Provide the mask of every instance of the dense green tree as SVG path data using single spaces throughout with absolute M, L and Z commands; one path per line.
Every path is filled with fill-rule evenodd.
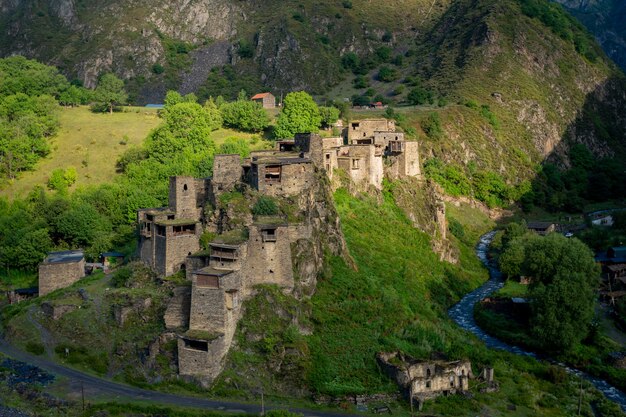
M 113 73 L 109 73 L 102 76 L 94 93 L 94 99 L 105 106 L 112 115 L 115 105 L 123 105 L 127 103 L 128 95 L 124 89 L 124 82 L 117 77 Z
M 30 96 L 48 95 L 58 97 L 60 93 L 68 88 L 69 84 L 66 78 L 58 72 L 56 68 L 42 64 L 34 60 L 29 60 L 21 56 L 8 57 L 0 60 L 0 97 L 21 93 Z
M 562 351 L 569 350 L 586 336 L 593 316 L 599 272 L 590 249 L 578 239 L 568 239 L 556 232 L 544 237 L 534 234 L 527 234 L 512 240 L 501 257 L 500 264 L 504 272 L 511 275 L 524 275 L 530 277 L 529 295 L 531 303 L 531 316 L 530 320 L 531 330 L 539 343 L 547 350 Z
M 29 96 L 19 93 L 0 98 L 0 176 L 15 178 L 18 173 L 32 168 L 39 158 L 49 153 L 49 146 L 48 139 L 55 134 L 59 126 L 57 113 L 58 105 L 53 97 L 47 95 L 35 96 Z
M 64 106 L 72 107 L 77 106 L 83 104 L 87 104 L 91 96 L 91 92 L 88 90 L 79 86 L 71 85 L 67 89 L 60 93 L 59 98 L 59 103 Z
M 329 127 L 336 123 L 340 116 L 340 110 L 333 106 L 328 107 L 326 106 L 320 106 L 319 109 L 322 120 L 322 127 Z
M 319 108 L 310 95 L 304 91 L 288 93 L 284 100 L 283 109 L 279 115 L 276 127 L 274 133 L 277 138 L 291 138 L 297 133 L 313 133 L 318 131 L 321 125 L 322 119 Z
M 398 77 L 398 73 L 396 69 L 388 67 L 389 66 L 382 66 L 379 70 L 377 77 L 379 81 L 387 82 L 391 82 L 397 79 Z
M 69 210 L 62 213 L 56 220 L 56 230 L 62 238 L 62 240 L 74 247 L 80 247 L 91 246 L 100 232 L 111 232 L 111 225 L 107 218 L 99 213 L 93 206 L 85 203 L 78 203 Z
M 222 104 L 219 109 L 222 114 L 224 125 L 237 129 L 250 132 L 259 132 L 268 127 L 270 121 L 267 113 L 260 103 L 249 100 L 246 96 L 244 97 L 240 96 L 236 101 Z
M 166 96 L 164 100 L 164 104 L 166 109 L 180 103 L 197 103 L 197 97 L 195 94 L 191 93 L 184 96 L 178 92 L 173 90 L 169 90 L 166 94 Z
M 412 88 L 407 95 L 407 99 L 411 105 L 419 105 L 432 104 L 434 100 L 431 92 L 419 85 Z
M 224 143 L 222 143 L 219 149 L 219 154 L 239 154 L 243 158 L 250 156 L 250 147 L 248 141 L 244 139 L 234 137 L 230 137 L 225 139 Z

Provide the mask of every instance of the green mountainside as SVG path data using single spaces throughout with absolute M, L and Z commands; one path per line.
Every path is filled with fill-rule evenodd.
M 0 24 L 10 29 L 0 35 L 0 54 L 22 53 L 59 66 L 63 72 L 92 87 L 100 74 L 111 70 L 126 79 L 135 101 L 161 101 L 166 88 L 197 92 L 201 98 L 220 95 L 233 98 L 242 88 L 250 92 L 268 89 L 279 95 L 299 88 L 317 94 L 320 101 L 338 100 L 353 96 L 384 100 L 393 105 L 408 105 L 413 89 L 426 92 L 434 104 L 403 112 L 405 131 L 423 141 L 423 155 L 451 162 L 468 172 L 468 167 L 498 173 L 513 187 L 534 176 L 538 164 L 548 157 L 566 166 L 569 145 L 582 142 L 598 157 L 624 156 L 626 120 L 621 110 L 626 102 L 624 74 L 608 59 L 584 27 L 556 5 L 540 0 L 458 0 L 451 2 L 395 1 L 382 4 L 361 0 L 337 2 L 231 2 L 224 0 L 186 2 L 182 5 L 156 1 L 149 8 L 138 2 L 49 2 L 42 0 L 34 2 L 0 2 Z M 437 113 L 436 129 L 431 129 L 433 112 Z
M 623 68 L 626 68 L 626 23 L 626 3 L 618 0 L 595 0 L 591 1 L 573 0 L 556 0 L 578 19 L 594 34 L 609 56 Z

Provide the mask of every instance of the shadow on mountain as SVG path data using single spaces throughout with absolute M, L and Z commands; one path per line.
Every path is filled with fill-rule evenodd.
M 521 197 L 520 203 L 524 211 L 530 211 L 535 206 L 544 208 L 551 212 L 581 213 L 587 204 L 626 198 L 626 79 L 622 76 L 608 79 L 588 94 L 574 121 L 566 129 L 561 140 L 549 155 L 547 155 L 532 182 L 532 190 Z

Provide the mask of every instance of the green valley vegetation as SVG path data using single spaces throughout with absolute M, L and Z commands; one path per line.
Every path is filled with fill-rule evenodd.
M 21 57 L 15 57 L 0 60 L 0 180 L 15 178 L 20 172 L 31 169 L 39 159 L 50 152 L 48 139 L 57 132 L 59 125 L 57 113 L 58 105 L 56 97 L 70 87 L 64 76 L 60 75 L 56 69 Z
M 47 193 L 41 185 L 28 194 L 27 198 L 10 200 L 0 197 L 0 264 L 4 271 L 11 270 L 33 271 L 49 250 L 83 247 L 91 259 L 114 247 L 122 249 L 124 253 L 130 254 L 134 251 L 136 211 L 142 207 L 156 207 L 166 203 L 169 177 L 173 175 L 190 175 L 202 177 L 211 175 L 213 156 L 219 149 L 213 138 L 222 124 L 221 112 L 211 100 L 204 105 L 198 104 L 193 97 L 183 97 L 176 93 L 169 93 L 167 104 L 162 112 L 163 122 L 150 133 L 143 146 L 130 148 L 116 162 L 121 175 L 105 184 L 82 187 L 68 193 L 68 187 L 76 181 L 77 171 L 74 167 L 58 168 L 52 172 L 46 186 L 54 193 Z M 221 151 L 237 152 L 244 156 L 249 154 L 251 147 L 258 149 L 267 146 L 264 141 L 257 139 L 253 145 L 246 135 L 245 139 L 234 137 L 220 138 Z M 11 280 L 8 275 L 2 280 Z
M 626 371 L 615 366 L 611 355 L 622 347 L 617 339 L 602 330 L 603 310 L 596 311 L 600 271 L 589 248 L 577 238 L 567 238 L 557 233 L 552 233 L 544 237 L 528 231 L 525 222 L 507 224 L 496 244 L 500 251 L 499 264 L 502 271 L 508 278 L 507 284 L 489 301 L 475 306 L 475 318 L 481 327 L 502 340 L 540 352 L 547 352 L 556 359 L 574 366 L 596 376 L 604 378 L 622 390 L 626 388 Z M 615 308 L 617 325 L 624 316 L 618 304 Z M 521 297 L 529 303 L 512 304 L 511 297 Z M 520 277 L 529 280 L 529 284 L 520 284 Z
M 545 237 L 532 233 L 525 233 L 521 236 L 512 238 L 508 237 L 499 261 L 502 271 L 511 277 L 522 276 L 531 277 L 528 292 L 531 309 L 530 325 L 532 333 L 542 347 L 547 350 L 567 351 L 580 342 L 588 335 L 593 317 L 599 280 L 599 269 L 595 263 L 592 251 L 578 239 L 569 239 L 557 233 L 552 233 Z M 509 226 L 508 234 L 519 232 L 514 226 Z
M 112 115 L 115 106 L 127 104 L 128 95 L 124 88 L 124 82 L 113 74 L 111 73 L 106 73 L 99 80 L 98 85 L 93 94 L 96 104 L 93 109 L 97 110 L 98 106 L 106 108 Z
M 249 99 L 246 92 L 242 89 L 236 101 L 230 102 L 224 102 L 218 107 L 223 117 L 225 125 L 234 128 L 244 131 L 253 132 L 261 132 L 269 126 L 270 120 L 266 112 L 263 108 L 261 104 Z

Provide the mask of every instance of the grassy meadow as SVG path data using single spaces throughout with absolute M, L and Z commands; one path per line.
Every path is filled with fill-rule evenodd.
M 118 159 L 127 149 L 140 146 L 151 130 L 157 127 L 161 122 L 156 109 L 140 107 L 127 107 L 124 111 L 111 114 L 105 113 L 93 113 L 85 106 L 71 108 L 61 108 L 59 113 L 60 125 L 59 133 L 51 139 L 51 151 L 49 155 L 38 162 L 34 171 L 22 173 L 19 178 L 8 183 L 5 188 L 0 188 L 0 196 L 4 195 L 12 199 L 24 197 L 36 186 L 45 186 L 52 171 L 58 168 L 66 169 L 70 167 L 76 168 L 79 177 L 72 188 L 89 185 L 95 185 L 110 182 L 118 175 L 115 164 Z M 252 143 L 252 147 L 262 147 L 262 141 L 254 139 L 256 135 L 223 128 L 212 133 L 213 139 L 218 146 L 228 138 L 233 137 L 249 139 Z

